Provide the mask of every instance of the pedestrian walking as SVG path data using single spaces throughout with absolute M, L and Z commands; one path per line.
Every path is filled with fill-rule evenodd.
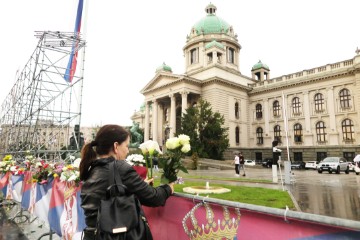
M 235 176 L 239 176 L 239 166 L 240 162 L 238 154 L 235 154 L 235 157 L 233 163 L 235 166 Z
M 245 163 L 244 160 L 244 155 L 243 157 L 242 152 L 240 152 L 239 155 L 239 163 L 240 161 L 239 170 L 239 174 L 240 174 L 242 168 L 243 171 L 243 175 L 241 176 L 246 176 L 244 164 Z

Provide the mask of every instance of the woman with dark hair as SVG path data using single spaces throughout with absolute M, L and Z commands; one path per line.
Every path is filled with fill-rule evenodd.
M 127 187 L 127 192 L 135 195 L 142 205 L 153 207 L 163 206 L 168 197 L 174 192 L 173 183 L 167 184 L 154 188 L 148 184 L 154 181 L 149 179 L 142 180 L 135 170 L 129 164 L 124 161 L 129 151 L 128 148 L 130 137 L 129 132 L 123 127 L 116 125 L 104 125 L 98 132 L 94 141 L 85 145 L 82 150 L 80 166 L 80 179 L 84 182 L 81 191 L 81 206 L 84 211 L 86 224 L 89 229 L 96 228 L 98 209 L 100 205 L 100 201 L 106 197 L 106 190 L 109 186 L 109 164 L 115 160 L 116 174 L 119 174 L 123 184 Z M 84 240 L 91 240 L 95 239 L 95 233 L 91 231 L 84 231 Z

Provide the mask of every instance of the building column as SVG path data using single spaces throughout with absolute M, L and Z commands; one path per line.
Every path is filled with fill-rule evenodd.
M 339 138 L 336 127 L 336 121 L 335 110 L 336 104 L 334 96 L 334 92 L 333 87 L 329 87 L 327 90 L 327 99 L 328 103 L 327 103 L 329 118 L 329 135 L 328 133 L 329 138 L 328 143 L 329 141 L 329 145 L 338 145 L 339 143 Z
M 186 113 L 187 105 L 188 104 L 187 101 L 187 97 L 189 92 L 183 91 L 182 93 L 181 91 L 182 103 L 182 116 Z
M 309 95 L 308 91 L 307 91 L 303 93 L 304 98 L 303 102 L 303 106 L 304 112 L 303 116 L 305 116 L 305 127 L 306 133 L 311 133 L 311 129 L 310 114 L 310 110 L 309 105 L 310 107 Z
M 153 141 L 157 141 L 158 143 L 158 103 L 156 99 L 151 103 L 153 103 L 152 108 L 152 133 Z
M 169 96 L 171 100 L 170 115 L 170 134 L 169 138 L 174 137 L 174 134 L 176 130 L 176 99 L 174 94 L 170 94 Z
M 270 123 L 269 110 L 269 99 L 265 99 L 264 102 L 264 117 L 265 127 L 264 131 L 265 129 L 265 135 L 266 133 L 269 137 L 270 135 L 270 126 L 269 121 Z
M 333 87 L 329 87 L 327 93 L 328 91 L 328 99 L 327 97 L 328 102 L 327 107 L 328 105 L 328 111 L 330 119 L 329 127 L 332 132 L 336 131 L 336 126 L 335 111 L 335 107 L 336 103 L 334 97 Z
M 150 121 L 149 117 L 150 113 L 149 115 L 149 107 L 148 102 L 145 102 L 145 117 L 144 132 L 144 141 L 150 140 L 149 139 L 149 119 Z

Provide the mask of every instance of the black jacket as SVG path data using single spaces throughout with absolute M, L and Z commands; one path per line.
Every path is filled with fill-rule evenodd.
M 81 207 L 83 208 L 85 216 L 85 222 L 88 227 L 96 227 L 98 208 L 100 204 L 100 200 L 105 198 L 105 194 L 106 190 L 109 185 L 109 163 L 115 160 L 112 158 L 107 158 L 105 159 L 101 159 L 95 160 L 91 166 L 89 178 L 84 182 L 81 191 Z M 123 184 L 127 187 L 128 191 L 136 195 L 142 205 L 152 207 L 163 206 L 168 198 L 171 194 L 171 189 L 169 185 L 164 185 L 154 188 L 145 182 L 132 167 L 124 161 L 117 161 L 116 164 L 117 171 L 120 175 Z

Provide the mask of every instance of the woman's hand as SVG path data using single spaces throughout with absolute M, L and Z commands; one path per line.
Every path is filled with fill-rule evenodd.
M 174 182 L 167 184 L 170 186 L 171 190 L 171 194 L 175 193 L 174 192 Z
M 154 182 L 154 178 L 149 178 L 151 179 L 147 178 L 144 180 L 147 184 L 151 185 L 153 184 L 150 184 Z

